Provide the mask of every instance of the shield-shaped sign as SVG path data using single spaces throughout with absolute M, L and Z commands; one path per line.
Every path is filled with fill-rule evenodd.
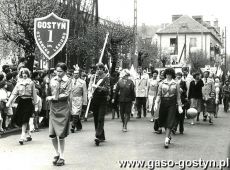
M 56 56 L 64 46 L 67 41 L 69 34 L 69 21 L 68 19 L 64 19 L 59 17 L 53 13 L 41 18 L 35 18 L 34 21 L 34 37 L 37 44 L 37 45 L 41 51 L 49 60 Z

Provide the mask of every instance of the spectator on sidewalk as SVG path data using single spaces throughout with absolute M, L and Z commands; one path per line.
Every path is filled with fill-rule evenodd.
M 6 128 L 6 115 L 7 117 L 6 108 L 6 103 L 8 99 L 6 88 L 6 83 L 3 79 L 0 83 L 0 133 L 3 133 Z

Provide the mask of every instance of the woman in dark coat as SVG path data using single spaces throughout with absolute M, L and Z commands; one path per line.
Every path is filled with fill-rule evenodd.
M 65 164 L 64 158 L 64 154 L 65 138 L 69 133 L 70 110 L 69 103 L 69 98 L 71 87 L 71 83 L 70 79 L 66 76 L 67 67 L 65 63 L 58 63 L 56 67 L 56 71 L 57 75 L 51 79 L 50 84 L 50 93 L 46 99 L 48 101 L 50 101 L 50 108 L 49 129 L 49 135 L 51 139 L 57 155 L 54 158 L 53 164 L 57 166 L 61 166 Z M 58 151 L 58 143 L 60 143 L 60 148 Z M 60 154 L 59 152 L 60 149 Z

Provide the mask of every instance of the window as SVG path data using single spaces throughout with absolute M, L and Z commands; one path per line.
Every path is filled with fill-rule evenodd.
M 197 39 L 195 38 L 190 38 L 190 47 L 197 47 Z
M 175 38 L 170 38 L 170 47 L 175 47 L 177 43 L 177 39 Z
M 175 54 L 174 55 L 178 54 L 178 49 L 177 42 L 177 38 L 170 38 L 170 46 L 172 49 L 171 54 Z

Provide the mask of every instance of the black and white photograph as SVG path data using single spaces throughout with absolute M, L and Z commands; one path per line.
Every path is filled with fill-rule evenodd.
M 230 170 L 230 23 L 229 14 L 230 1 L 226 0 L 215 1 L 211 0 L 0 0 L 0 170 L 123 170 Z

